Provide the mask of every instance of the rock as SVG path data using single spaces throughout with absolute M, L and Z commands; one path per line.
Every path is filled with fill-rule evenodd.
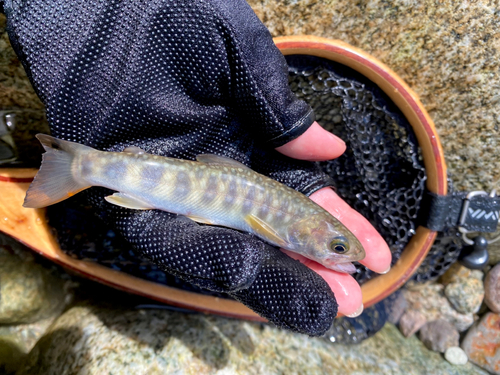
M 446 360 L 448 360 L 451 364 L 458 365 L 464 365 L 468 362 L 468 358 L 465 352 L 460 347 L 456 346 L 452 347 L 449 347 L 446 351 L 444 355 Z
M 419 335 L 420 339 L 428 349 L 438 352 L 444 353 L 449 347 L 455 347 L 459 345 L 459 333 L 453 325 L 443 319 L 438 320 L 426 323 L 420 330 Z
M 459 332 L 463 332 L 474 323 L 474 317 L 472 313 L 466 314 L 462 314 L 455 310 L 444 295 L 444 285 L 429 282 L 427 283 L 417 284 L 408 286 L 403 292 L 408 303 L 408 309 L 416 310 L 423 314 L 427 321 L 432 321 L 442 319 L 447 321 L 454 325 Z
M 412 310 L 407 310 L 401 317 L 399 323 L 399 327 L 401 331 L 405 337 L 409 337 L 415 333 L 426 323 L 426 319 L 424 315 L 418 311 Z
M 444 293 L 451 305 L 460 313 L 465 314 L 476 313 L 480 309 L 484 296 L 484 287 L 481 279 L 473 278 L 469 277 L 456 282 L 451 283 L 447 285 L 444 290 Z
M 52 275 L 50 271 L 33 261 L 27 261 L 5 251 L 0 251 L 0 324 L 10 324 L 29 323 L 60 314 L 70 299 L 70 295 L 66 290 L 64 281 Z M 17 246 L 21 247 L 20 243 Z
M 403 293 L 399 293 L 399 294 L 396 299 L 390 307 L 389 310 L 388 322 L 389 322 L 393 324 L 398 324 L 399 321 L 403 314 L 407 308 L 408 304 L 405 298 Z
M 484 298 L 484 288 L 482 280 L 484 275 L 480 270 L 471 270 L 458 263 L 454 263 L 439 280 L 445 286 L 444 293 L 448 300 L 455 310 L 462 314 L 469 314 L 477 313 Z
M 22 363 L 26 353 L 23 353 L 21 348 L 22 344 L 18 342 L 18 341 L 8 337 L 0 337 L 0 373 L 9 375 L 11 374 L 15 374 L 16 371 Z
M 493 313 L 487 313 L 483 318 L 468 331 L 461 345 L 468 357 L 470 361 L 478 365 L 488 371 L 494 374 L 500 374 L 500 315 Z
M 30 353 L 17 375 L 66 374 L 146 374 L 195 373 L 199 375 L 210 374 L 273 374 L 281 373 L 308 374 L 427 374 L 449 374 L 458 375 L 473 374 L 488 375 L 472 364 L 457 368 L 450 364 L 439 354 L 428 350 L 416 337 L 405 339 L 393 324 L 386 324 L 383 329 L 372 337 L 355 346 L 350 345 L 332 344 L 321 338 L 314 338 L 289 332 L 267 325 L 199 314 L 185 314 L 164 310 L 141 310 L 91 305 L 79 305 L 71 308 L 58 318 Z
M 463 279 L 471 277 L 473 271 L 465 267 L 456 261 L 444 274 L 440 277 L 439 282 L 444 285 L 447 285 L 451 283 L 458 282 Z
M 490 310 L 496 313 L 500 313 L 500 263 L 499 263 L 489 271 L 485 279 L 484 285 L 485 289 L 485 302 Z

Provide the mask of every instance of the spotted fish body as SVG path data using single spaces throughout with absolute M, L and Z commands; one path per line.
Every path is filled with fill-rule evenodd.
M 276 181 L 255 172 L 244 165 L 233 160 L 213 155 L 199 155 L 196 161 L 169 158 L 148 154 L 135 147 L 129 148 L 120 153 L 98 151 L 89 147 L 43 135 L 37 135 L 46 151 L 40 170 L 29 189 L 24 203 L 25 207 L 42 207 L 59 202 L 91 186 L 103 186 L 119 192 L 105 198 L 112 204 L 135 209 L 158 209 L 186 216 L 198 222 L 228 227 L 252 233 L 272 244 L 296 252 L 329 268 L 342 272 L 351 272 L 355 269 L 350 262 L 362 259 L 365 254 L 362 246 L 353 234 L 324 209 L 302 194 Z

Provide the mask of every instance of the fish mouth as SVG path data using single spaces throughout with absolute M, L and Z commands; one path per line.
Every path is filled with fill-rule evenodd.
M 356 272 L 356 268 L 351 262 L 348 262 L 344 263 L 338 263 L 330 264 L 328 268 L 337 272 L 343 273 L 352 274 Z

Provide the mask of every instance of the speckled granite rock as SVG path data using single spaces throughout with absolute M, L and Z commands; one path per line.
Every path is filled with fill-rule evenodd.
M 390 66 L 416 91 L 435 122 L 443 144 L 449 169 L 456 187 L 468 189 L 491 189 L 500 186 L 500 161 L 497 156 L 500 143 L 500 83 L 498 51 L 500 47 L 500 20 L 497 2 L 483 0 L 462 4 L 447 0 L 441 2 L 425 1 L 388 1 L 354 2 L 346 0 L 331 1 L 295 0 L 247 0 L 274 36 L 309 34 L 335 39 L 340 39 L 364 50 Z M 4 32 L 0 40 L 0 91 L 6 95 L 0 95 L 0 108 L 13 107 L 37 109 L 42 108 L 10 46 Z M 5 30 L 5 17 L 0 14 L 0 31 Z
M 485 279 L 485 302 L 488 307 L 492 311 L 496 313 L 500 313 L 500 263 L 499 263 L 489 271 Z
M 373 337 L 356 346 L 333 345 L 320 338 L 312 338 L 302 335 L 289 333 L 269 326 L 211 316 L 182 314 L 163 310 L 117 310 L 112 308 L 79 306 L 71 309 L 61 316 L 35 347 L 18 375 L 55 374 L 123 374 L 134 373 L 161 374 L 172 373 L 201 375 L 206 374 L 370 374 L 487 374 L 470 364 L 459 368 L 452 366 L 438 354 L 427 350 L 416 338 L 406 340 L 393 325 L 388 324 Z
M 491 265 L 495 265 L 499 263 L 500 263 L 500 241 L 498 241 L 488 246 L 488 249 L 490 256 L 489 264 Z
M 56 316 L 61 313 L 64 308 L 69 301 L 70 297 L 65 288 L 65 283 L 61 280 L 51 275 L 49 271 L 33 261 L 26 261 L 13 254 L 9 254 L 6 249 L 0 245 L 0 324 L 29 323 L 42 319 Z
M 31 324 L 13 325 L 6 325 L 0 326 L 0 374 L 13 374 L 24 361 L 27 355 L 31 350 L 42 335 L 53 322 L 56 317 L 50 317 Z
M 464 331 L 472 325 L 474 321 L 473 314 L 461 314 L 454 309 L 444 295 L 444 286 L 440 284 L 429 283 L 410 285 L 403 292 L 408 303 L 408 309 L 418 311 L 426 317 L 427 321 L 431 321 L 441 319 L 447 320 L 455 326 L 459 332 Z
M 439 279 L 440 284 L 447 285 L 454 282 L 458 282 L 463 279 L 473 277 L 478 278 L 477 272 L 473 274 L 472 270 L 465 267 L 459 263 L 455 261 L 449 268 Z
M 480 309 L 484 296 L 483 273 L 478 270 L 471 271 L 460 265 L 456 267 L 457 263 L 442 276 L 445 285 L 444 293 L 451 305 L 460 313 L 465 314 L 476 313 Z
M 500 145 L 500 81 L 498 52 L 500 47 L 500 20 L 498 2 L 485 0 L 463 3 L 447 0 L 438 2 L 428 1 L 372 1 L 366 2 L 342 0 L 332 1 L 297 0 L 293 1 L 259 0 L 247 0 L 274 36 L 309 34 L 345 41 L 368 52 L 388 65 L 402 77 L 417 93 L 434 120 L 443 145 L 448 166 L 456 187 L 469 190 L 500 188 L 500 160 L 497 156 Z
M 469 358 L 470 361 L 480 366 L 494 374 L 500 374 L 500 315 L 492 313 L 488 313 L 475 325 L 469 330 L 461 345 Z

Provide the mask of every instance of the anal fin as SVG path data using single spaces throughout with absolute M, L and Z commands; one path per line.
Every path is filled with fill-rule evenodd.
M 140 210 L 144 210 L 153 209 L 155 208 L 135 198 L 125 194 L 121 193 L 115 193 L 112 195 L 104 197 L 106 201 L 112 204 L 123 207 L 133 209 Z
M 255 234 L 259 235 L 259 236 L 269 240 L 271 242 L 276 244 L 281 247 L 285 247 L 287 245 L 287 241 L 280 237 L 280 236 L 269 224 L 265 222 L 261 219 L 253 215 L 249 215 L 245 217 L 245 220 L 250 227 L 251 227 Z

